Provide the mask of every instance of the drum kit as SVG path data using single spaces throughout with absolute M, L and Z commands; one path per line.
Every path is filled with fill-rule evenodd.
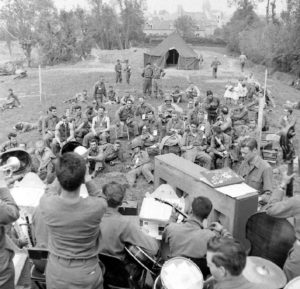
M 213 276 L 204 281 L 202 273 L 195 263 L 186 258 L 180 257 L 176 257 L 169 260 L 163 264 L 160 274 L 154 282 L 153 289 L 212 289 L 215 282 Z M 267 289 L 277 289 L 281 288 L 288 289 L 300 289 L 300 277 L 293 279 L 287 284 L 286 276 L 279 266 L 268 260 L 259 257 L 249 256 L 247 259 L 246 266 L 242 274 L 246 279 L 252 283 L 258 284 Z

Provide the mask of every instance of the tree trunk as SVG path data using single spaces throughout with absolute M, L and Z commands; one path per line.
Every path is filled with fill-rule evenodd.
M 266 20 L 268 24 L 269 22 L 269 12 L 270 4 L 270 0 L 267 0 L 266 11 Z

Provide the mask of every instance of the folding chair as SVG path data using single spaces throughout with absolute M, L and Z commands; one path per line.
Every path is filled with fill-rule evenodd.
M 48 251 L 47 249 L 39 248 L 29 248 L 28 251 L 29 259 L 32 261 L 33 265 L 31 269 L 31 279 L 34 283 L 39 289 L 46 289 L 46 284 L 45 269 L 47 261 L 48 255 Z

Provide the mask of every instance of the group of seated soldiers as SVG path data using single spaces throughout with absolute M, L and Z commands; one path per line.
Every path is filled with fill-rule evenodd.
M 201 97 L 199 89 L 191 82 L 184 94 L 177 85 L 174 91 L 164 97 L 163 103 L 156 109 L 151 104 L 146 102 L 146 97 L 138 94 L 137 99 L 128 92 L 124 96 L 119 98 L 111 86 L 100 98 L 97 89 L 90 105 L 86 89 L 70 100 L 70 106 L 62 117 L 57 117 L 57 109 L 54 105 L 49 107 L 47 117 L 41 117 L 36 124 L 23 122 L 16 124 L 15 129 L 22 132 L 37 128 L 43 135 L 44 146 L 39 140 L 36 144 L 35 155 L 40 164 L 38 172 L 46 183 L 53 179 L 53 161 L 66 144 L 73 141 L 79 142 L 88 149 L 89 172 L 94 176 L 100 171 L 104 169 L 107 162 L 111 165 L 125 161 L 121 138 L 125 137 L 129 140 L 132 133 L 134 138 L 130 141 L 131 149 L 131 161 L 129 166 L 128 181 L 133 186 L 137 178 L 141 173 L 149 183 L 153 182 L 153 167 L 150 156 L 168 153 L 174 153 L 183 157 L 208 169 L 220 168 L 224 166 L 233 167 L 240 159 L 240 143 L 244 138 L 256 136 L 257 112 L 257 103 L 252 96 L 239 102 L 239 106 L 234 110 L 222 105 L 220 99 L 214 96 L 212 91 L 206 91 L 206 97 Z M 10 133 L 8 141 L 1 146 L 1 152 L 18 146 L 15 133 Z M 115 119 L 111 119 L 108 112 L 111 104 L 119 106 L 115 113 Z M 186 100 L 187 104 L 186 109 L 182 109 L 178 104 L 178 94 L 182 100 Z M 268 129 L 266 114 L 264 114 L 263 131 Z M 101 88 L 102 80 L 98 84 Z

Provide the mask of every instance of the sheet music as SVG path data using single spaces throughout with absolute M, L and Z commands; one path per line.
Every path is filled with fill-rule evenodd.
M 248 194 L 257 192 L 255 189 L 249 186 L 245 183 L 241 183 L 239 184 L 230 185 L 226 186 L 217 188 L 215 188 L 217 191 L 229 196 L 233 198 L 235 198 L 247 195 Z
M 172 212 L 172 207 L 168 205 L 161 203 L 157 201 L 153 198 L 152 197 L 148 197 L 143 199 L 143 201 L 139 217 L 140 217 L 140 219 L 148 220 L 160 222 L 168 222 L 171 216 Z

